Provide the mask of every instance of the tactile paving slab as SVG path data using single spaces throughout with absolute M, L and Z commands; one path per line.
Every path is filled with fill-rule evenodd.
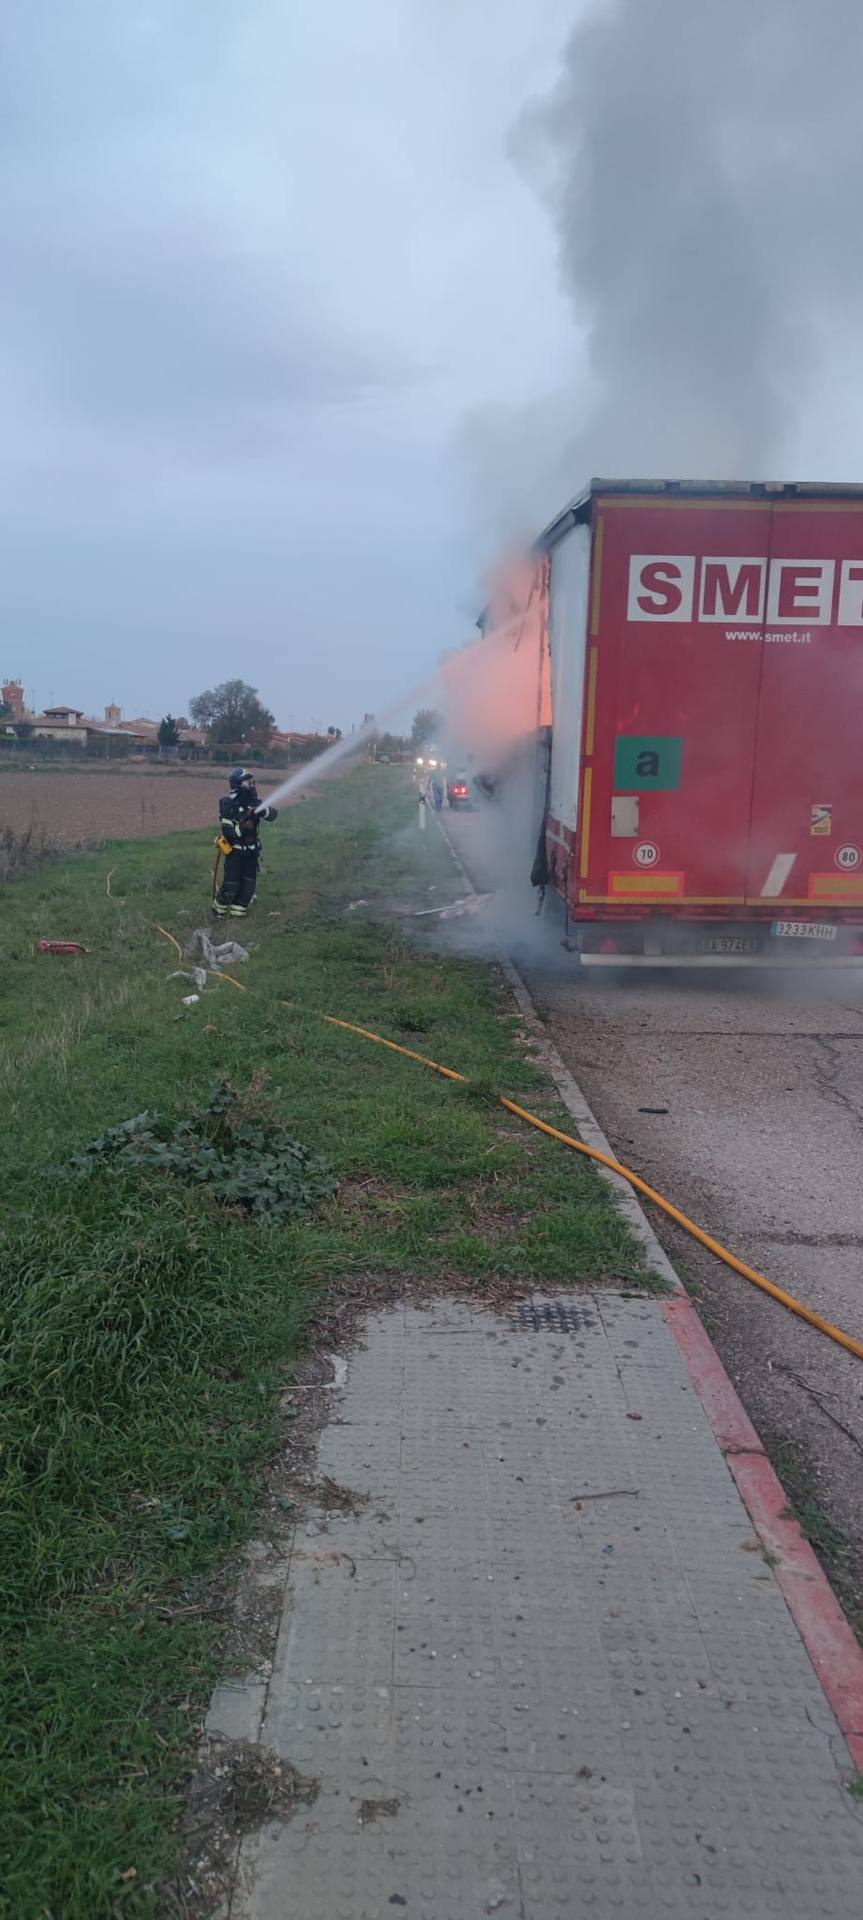
M 858 1920 L 863 1907 L 863 1807 L 846 1792 L 852 1771 L 846 1747 L 656 1302 L 605 1295 L 529 1302 L 525 1311 L 501 1318 L 448 1300 L 424 1310 L 401 1307 L 371 1319 L 321 1442 L 320 1469 L 364 1497 L 351 1515 L 316 1513 L 299 1529 L 261 1740 L 320 1784 L 316 1803 L 244 1840 L 230 1920 L 554 1920 L 645 1916 L 645 1920 Z

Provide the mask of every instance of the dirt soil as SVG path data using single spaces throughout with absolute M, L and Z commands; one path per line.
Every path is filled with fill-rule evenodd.
M 22 833 L 30 828 L 63 845 L 80 845 L 109 839 L 146 837 L 214 825 L 219 800 L 226 788 L 225 770 L 192 771 L 127 768 L 109 771 L 83 768 L 71 770 L 0 771 L 0 824 Z M 272 773 L 261 777 L 261 794 L 277 782 Z

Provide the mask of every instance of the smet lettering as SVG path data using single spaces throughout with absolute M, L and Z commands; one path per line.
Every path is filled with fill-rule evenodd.
M 695 556 L 633 555 L 630 560 L 628 616 L 630 620 L 662 620 L 666 622 L 683 622 L 691 620 L 695 570 Z
M 770 625 L 797 624 L 828 624 L 831 616 L 835 565 L 834 560 L 783 559 L 771 564 L 769 571 L 767 606 L 767 620 Z
M 672 562 L 664 564 L 655 561 L 642 569 L 641 584 L 645 591 L 639 595 L 638 604 L 645 614 L 667 617 L 675 612 L 682 605 L 683 595 L 680 585 L 680 568 Z
M 736 628 L 760 627 L 766 622 L 771 627 L 829 625 L 834 618 L 838 625 L 863 627 L 863 560 L 783 557 L 768 561 L 766 557 L 633 554 L 629 561 L 627 616 L 631 623 L 734 623 Z
M 722 622 L 730 619 L 760 623 L 764 614 L 767 561 L 742 557 L 719 559 L 703 559 L 701 569 L 699 620 Z

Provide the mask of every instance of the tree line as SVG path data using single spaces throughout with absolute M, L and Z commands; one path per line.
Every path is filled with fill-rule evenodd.
M 199 694 L 190 703 L 191 724 L 206 732 L 210 748 L 243 747 L 249 750 L 267 750 L 276 726 L 275 717 L 263 704 L 256 689 L 240 679 L 232 679 Z M 389 732 L 374 734 L 378 754 L 391 755 L 418 748 L 432 739 L 442 726 L 442 716 L 432 708 L 421 708 L 415 714 L 409 739 Z M 160 747 L 173 747 L 180 744 L 181 731 L 187 722 L 167 713 L 160 723 L 158 737 Z M 326 730 L 326 740 L 334 742 L 341 738 L 341 729 L 331 724 Z
M 192 724 L 206 733 L 210 748 L 236 747 L 257 751 L 267 750 L 276 729 L 275 717 L 261 701 L 257 689 L 237 677 L 205 691 L 192 698 L 189 711 Z M 181 731 L 189 723 L 168 713 L 161 719 L 157 738 L 161 747 L 172 747 L 180 745 Z M 341 729 L 332 725 L 326 729 L 326 740 L 334 742 L 341 737 Z

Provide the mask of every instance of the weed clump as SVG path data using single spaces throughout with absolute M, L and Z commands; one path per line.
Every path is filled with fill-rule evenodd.
M 55 857 L 58 851 L 57 844 L 43 830 L 32 823 L 20 832 L 6 822 L 0 826 L 0 884 L 17 879 L 42 861 Z
M 66 1175 L 77 1180 L 107 1163 L 121 1169 L 140 1169 L 164 1174 L 183 1183 L 209 1188 L 221 1204 L 276 1221 L 299 1220 L 335 1191 L 336 1181 L 331 1163 L 292 1137 L 269 1102 L 262 1097 L 260 1078 L 240 1092 L 223 1078 L 216 1083 L 205 1105 L 187 1107 L 174 1121 L 146 1111 L 112 1128 L 73 1156 Z

